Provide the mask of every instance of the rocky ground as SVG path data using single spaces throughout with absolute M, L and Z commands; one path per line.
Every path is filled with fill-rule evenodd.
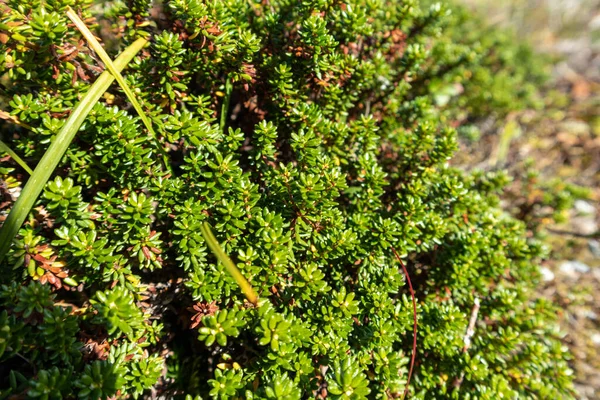
M 544 91 L 546 108 L 541 111 L 528 111 L 508 116 L 505 121 L 494 121 L 493 130 L 475 145 L 466 143 L 459 162 L 467 168 L 474 166 L 490 169 L 501 167 L 507 169 L 516 178 L 505 193 L 505 204 L 514 214 L 523 216 L 534 231 L 546 237 L 551 246 L 551 257 L 541 266 L 545 282 L 539 293 L 553 299 L 562 309 L 561 327 L 565 333 L 564 343 L 570 347 L 575 357 L 571 364 L 576 376 L 576 385 L 580 399 L 600 399 L 600 111 L 600 0 L 463 0 L 468 6 L 484 13 L 491 24 L 503 25 L 514 29 L 519 37 L 526 38 L 540 51 L 555 56 L 552 80 Z M 558 218 L 551 218 L 551 208 L 543 201 L 565 187 L 565 183 L 575 184 L 587 189 L 588 193 L 578 192 L 579 199 Z M 538 177 L 533 174 L 534 170 L 540 171 Z M 520 212 L 526 209 L 530 214 Z

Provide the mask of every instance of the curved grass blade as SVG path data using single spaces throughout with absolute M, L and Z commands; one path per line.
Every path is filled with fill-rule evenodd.
M 29 166 L 8 146 L 4 143 L 5 142 L 0 141 L 0 152 L 4 152 L 6 153 L 18 163 L 29 175 L 33 175 L 33 172 Z
M 221 131 L 225 134 L 225 127 L 227 120 L 227 116 L 229 108 L 233 85 L 230 79 L 227 77 L 226 84 L 226 88 L 225 86 L 226 91 L 222 106 L 221 112 L 220 127 Z
M 207 243 L 215 255 L 223 264 L 227 270 L 232 276 L 240 287 L 242 291 L 250 302 L 255 305 L 258 305 L 258 299 L 250 283 L 245 278 L 224 251 L 214 236 L 208 223 L 206 221 L 201 227 L 201 231 Z
M 63 156 L 86 117 L 104 93 L 110 86 L 114 79 L 110 72 L 106 71 L 100 75 L 81 101 L 72 111 L 64 125 L 50 145 L 27 182 L 21 194 L 15 203 L 9 215 L 0 230 L 0 262 L 5 257 L 15 236 L 22 225 L 42 190 Z M 120 54 L 114 64 L 117 69 L 122 70 L 147 43 L 146 39 L 138 39 Z
M 162 154 L 165 167 L 168 171 L 172 172 L 170 166 L 167 153 L 159 141 L 158 137 L 153 128 L 150 120 L 136 98 L 135 95 L 113 63 L 111 59 L 104 49 L 84 23 L 70 7 L 67 7 L 67 15 L 75 25 L 95 52 L 106 66 L 124 92 L 142 120 L 148 131 L 151 135 L 158 149 Z

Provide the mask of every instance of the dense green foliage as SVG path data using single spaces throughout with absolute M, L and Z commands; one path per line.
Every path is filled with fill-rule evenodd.
M 204 398 L 300 399 L 318 396 L 345 399 L 400 397 L 405 388 L 412 343 L 412 307 L 405 279 L 391 247 L 404 257 L 417 294 L 419 324 L 417 364 L 410 386 L 410 398 L 496 399 L 501 398 L 569 398 L 572 388 L 552 305 L 531 295 L 539 276 L 537 262 L 545 254 L 542 244 L 526 236 L 525 226 L 500 210 L 497 193 L 508 180 L 502 173 L 465 173 L 447 165 L 457 147 L 455 128 L 492 113 L 501 114 L 536 103 L 535 83 L 544 77 L 533 55 L 503 33 L 490 30 L 458 8 L 416 0 L 209 1 L 175 0 L 153 5 L 139 0 L 92 5 L 90 0 L 0 1 L 0 104 L 12 117 L 1 128 L 2 140 L 33 166 L 99 72 L 100 63 L 65 16 L 67 4 L 81 12 L 90 26 L 96 17 L 98 31 L 112 56 L 140 36 L 151 38 L 151 45 L 123 72 L 157 130 L 158 142 L 151 137 L 117 85 L 94 107 L 2 264 L 0 299 L 0 397 L 65 398 L 140 397 L 153 391 L 165 397 Z M 200 229 L 205 220 L 261 298 L 257 307 L 247 302 L 237 284 L 208 249 Z M 7 211 L 26 176 L 15 163 L 0 168 L 4 180 L 2 210 Z M 168 153 L 168 168 L 163 164 L 158 145 Z M 473 315 L 474 333 L 466 333 Z

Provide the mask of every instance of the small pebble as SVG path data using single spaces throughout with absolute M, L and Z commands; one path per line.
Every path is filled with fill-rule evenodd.
M 20 196 L 22 189 L 20 186 L 16 186 L 7 190 L 8 192 L 12 197 L 13 201 L 16 201 Z
M 598 315 L 593 311 L 589 310 L 586 310 L 584 314 L 586 318 L 591 319 L 589 320 L 594 320 L 594 321 L 598 319 Z
M 545 267 L 541 267 L 540 270 L 542 277 L 545 282 L 549 282 L 554 280 L 555 276 L 554 274 L 549 268 Z
M 559 128 L 573 135 L 580 136 L 589 134 L 591 129 L 589 125 L 583 121 L 579 120 L 569 120 L 562 122 L 559 126 Z
M 595 217 L 591 216 L 578 216 L 571 219 L 571 224 L 575 232 L 582 235 L 591 235 L 595 233 L 599 229 L 598 225 L 595 220 Z
M 588 241 L 588 246 L 590 251 L 596 258 L 600 258 L 600 241 L 593 239 Z
M 566 261 L 560 264 L 560 271 L 565 274 L 570 275 L 577 273 L 581 274 L 586 273 L 590 271 L 590 267 L 587 265 L 579 261 Z
M 577 213 L 585 215 L 595 215 L 596 213 L 596 207 L 592 204 L 584 200 L 576 200 L 574 203 L 574 207 L 577 212 Z

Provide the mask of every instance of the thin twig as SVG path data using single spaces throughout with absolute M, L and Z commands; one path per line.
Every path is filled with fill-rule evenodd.
M 417 347 L 417 331 L 418 327 L 417 314 L 417 307 L 415 293 L 407 270 L 399 255 L 392 246 L 391 248 L 396 258 L 400 264 L 402 268 L 408 283 L 413 305 L 413 344 L 411 360 L 408 376 L 404 392 L 402 396 L 402 400 L 404 400 L 408 392 L 413 370 L 415 363 Z
M 14 354 L 29 364 L 32 368 L 35 374 L 37 374 L 37 369 L 34 363 L 27 358 L 22 355 L 18 352 L 14 352 Z
M 480 307 L 480 301 L 478 297 L 475 297 L 468 326 L 463 339 L 464 343 L 463 350 L 462 348 L 463 353 L 466 353 L 470 347 L 472 342 L 471 340 L 475 332 L 475 324 L 476 324 Z M 455 389 L 453 390 L 458 390 L 462 384 L 464 378 L 465 372 L 463 371 L 460 376 L 454 381 L 453 385 Z
M 475 297 L 474 303 L 473 307 L 471 311 L 471 315 L 470 319 L 464 338 L 464 343 L 463 352 L 467 352 L 471 345 L 471 340 L 475 332 L 475 325 L 477 320 L 478 314 L 480 307 L 480 301 L 478 297 Z
M 600 231 L 590 234 L 584 234 L 577 232 L 551 228 L 546 228 L 547 231 L 553 234 L 560 235 L 566 235 L 575 237 L 580 238 L 589 239 L 600 238 Z
M 33 127 L 21 121 L 19 118 L 4 111 L 0 110 L 0 119 L 4 119 L 29 130 L 33 130 Z

